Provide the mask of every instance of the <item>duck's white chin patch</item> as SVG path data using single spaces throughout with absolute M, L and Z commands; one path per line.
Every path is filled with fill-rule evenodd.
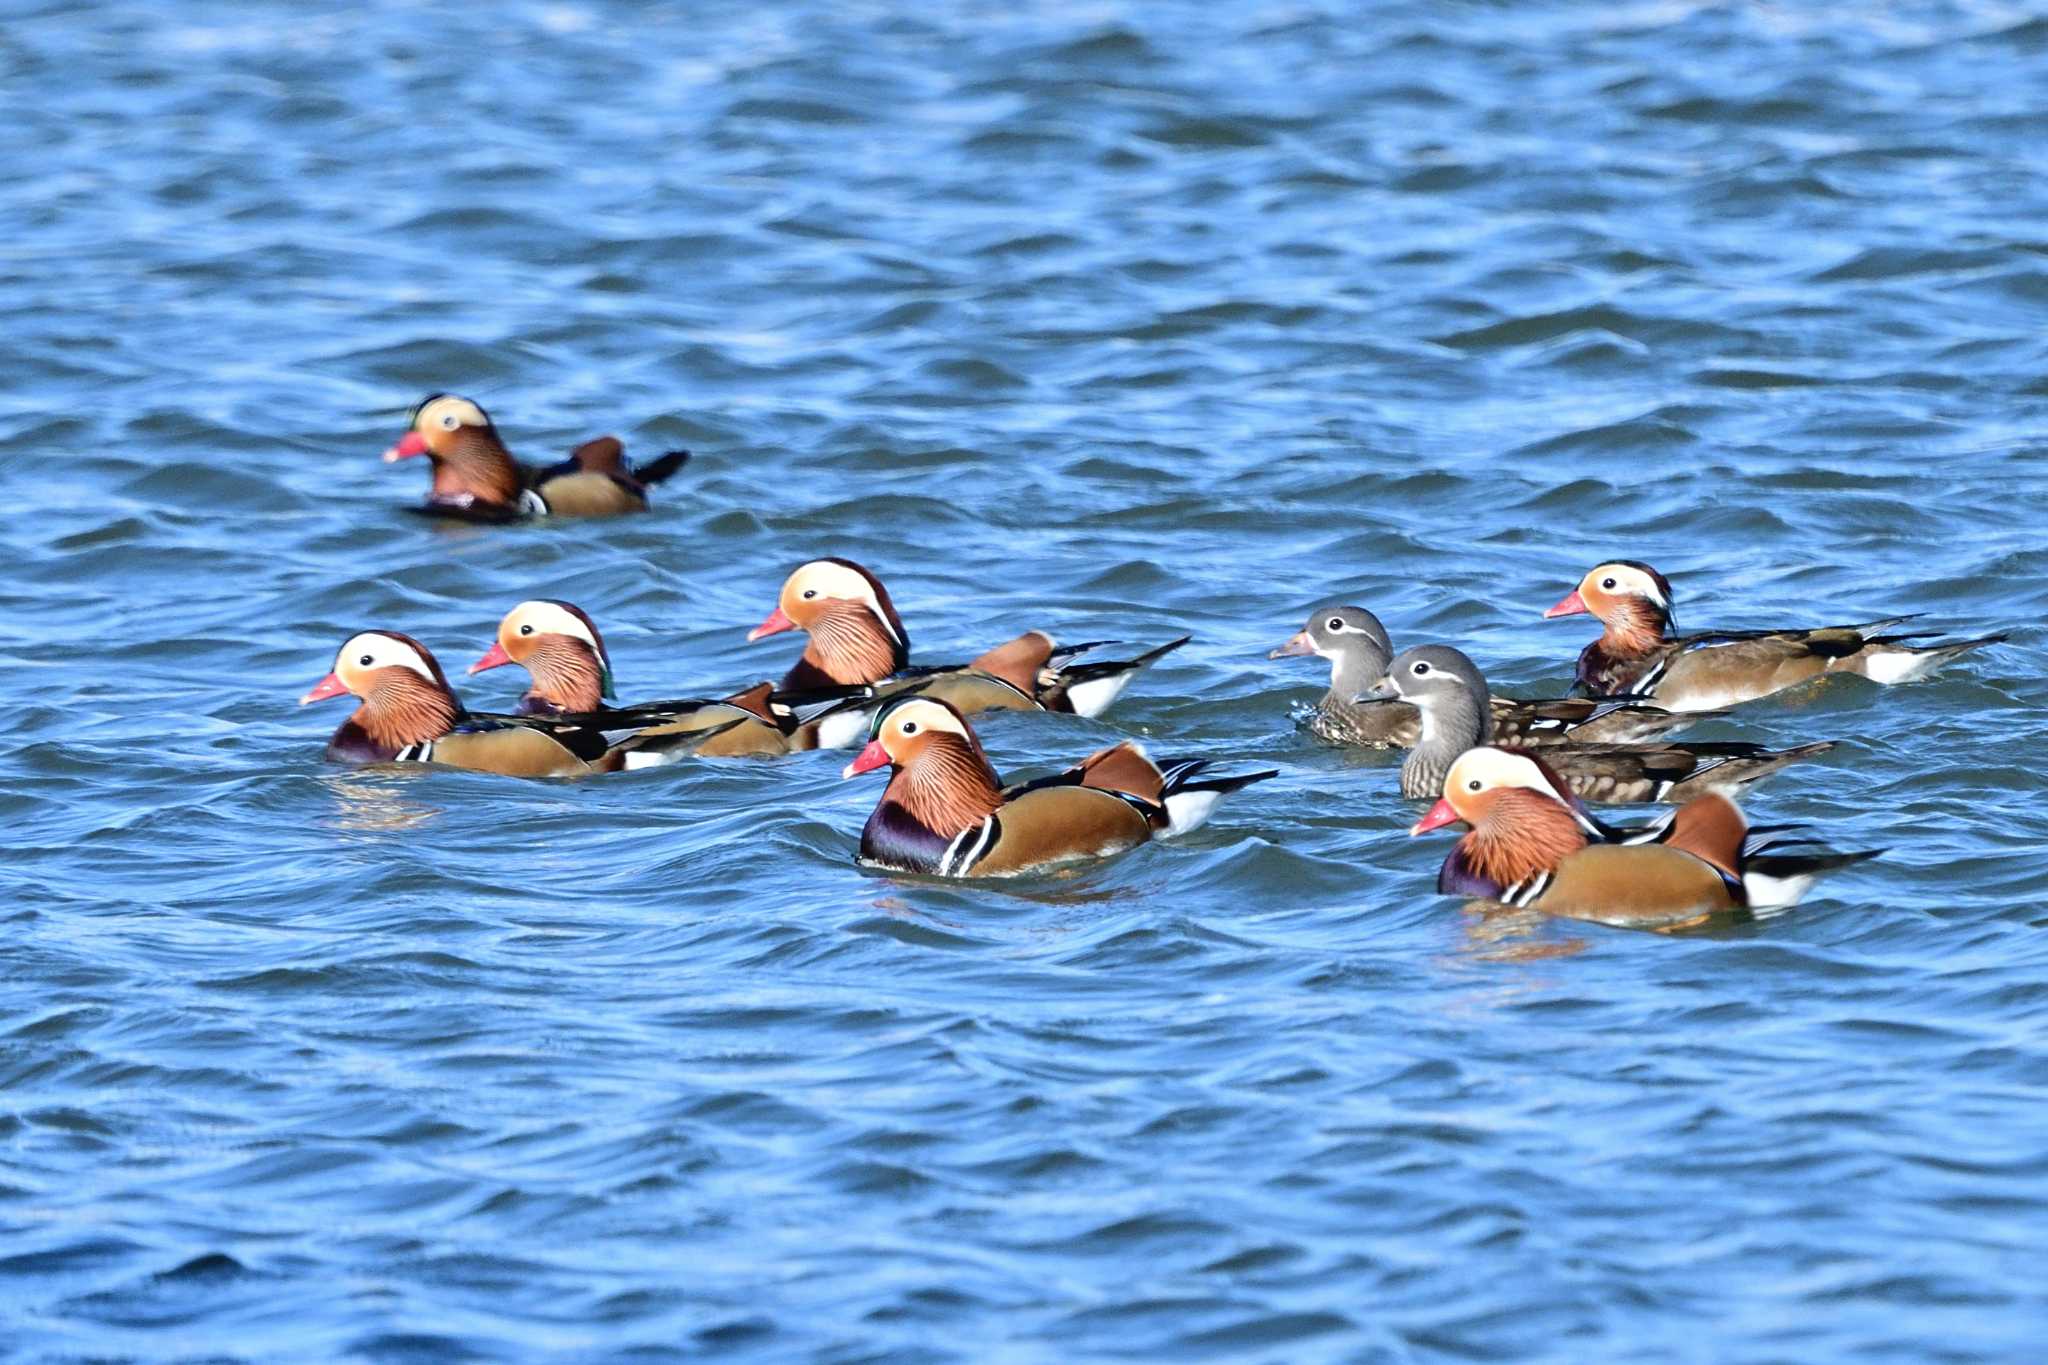
M 1169 818 L 1169 827 L 1159 836 L 1165 838 L 1177 837 L 1192 831 L 1205 823 L 1224 794 L 1214 790 L 1190 790 L 1167 795 L 1164 802 Z
M 1076 714 L 1086 718 L 1094 718 L 1108 709 L 1129 685 L 1135 675 L 1135 670 L 1091 679 L 1071 685 L 1066 695 Z
M 628 751 L 623 756 L 622 771 L 631 771 L 662 766 L 671 761 L 667 754 L 644 751 Z
M 864 738 L 872 724 L 872 708 L 863 708 L 834 712 L 823 717 L 818 721 L 817 738 L 819 747 L 828 749 L 851 747 Z

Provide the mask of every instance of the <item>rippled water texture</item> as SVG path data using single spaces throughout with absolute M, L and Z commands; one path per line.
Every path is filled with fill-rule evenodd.
M 11 5 L 0 29 L 0 545 L 4 978 L 0 993 L 0 1357 L 39 1359 L 1260 1359 L 2015 1359 L 2039 1350 L 2048 1219 L 2044 949 L 2042 420 L 2048 413 L 2048 20 L 2013 4 L 1122 4 L 193 4 Z M 947 888 L 862 874 L 849 858 L 879 781 L 840 782 L 841 754 L 680 767 L 576 785 L 326 767 L 319 750 L 346 707 L 295 708 L 352 628 L 408 630 L 459 670 L 521 597 L 567 597 L 601 622 L 629 700 L 747 682 L 787 666 L 788 638 L 746 645 L 789 566 L 823 552 L 875 566 L 928 659 L 960 658 L 1026 627 L 1145 642 L 1196 633 L 1099 723 L 1006 716 L 982 728 L 1004 770 L 1037 773 L 1119 736 L 1283 771 L 1182 843 L 1012 888 Z M 1817 821 L 1840 846 L 1888 849 L 1771 924 L 1688 939 L 1472 918 L 1430 892 L 1447 838 L 1409 839 L 1390 760 L 1322 748 L 1294 723 L 1321 670 L 1264 656 L 1330 595 L 1375 607 L 1400 641 L 1452 640 L 1519 691 L 1561 688 L 1585 628 L 1536 618 L 1594 562 L 1620 553 L 1672 575 L 1685 626 L 1823 623 L 1920 610 L 1940 629 L 2017 636 L 1929 684 L 1884 690 L 1849 681 L 1709 727 L 1709 737 L 1847 741 L 1757 793 L 1758 819 Z M 450 529 L 403 514 L 425 472 L 377 462 L 424 391 L 473 393 L 530 459 L 601 431 L 698 455 L 646 518 L 613 524 Z M 473 705 L 510 703 L 504 671 L 462 681 Z

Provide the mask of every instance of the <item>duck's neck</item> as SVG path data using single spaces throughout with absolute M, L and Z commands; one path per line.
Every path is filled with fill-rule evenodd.
M 1623 660 L 1637 658 L 1652 652 L 1665 640 L 1669 622 L 1669 613 L 1646 599 L 1633 597 L 1623 599 L 1614 605 L 1603 620 L 1604 631 L 1598 643 L 1603 654 L 1612 659 Z
M 432 455 L 434 472 L 432 495 L 438 499 L 458 500 L 466 496 L 479 502 L 510 506 L 517 503 L 524 483 L 517 465 L 492 428 L 465 427 L 452 434 L 445 451 Z
M 566 635 L 550 634 L 540 637 L 522 662 L 533 678 L 529 690 L 522 699 L 521 710 L 585 713 L 603 709 L 604 667 L 594 650 L 584 641 Z
M 823 683 L 845 685 L 878 683 L 908 664 L 902 648 L 884 625 L 864 604 L 850 601 L 830 601 L 809 626 L 809 640 L 798 669 L 790 675 L 794 678 L 806 667 L 815 676 L 811 684 Z
M 408 746 L 428 742 L 448 733 L 464 715 L 460 704 L 452 694 L 405 669 L 394 669 L 363 700 L 349 720 L 377 747 L 395 752 Z
M 1392 656 L 1367 639 L 1352 640 L 1346 639 L 1329 657 L 1331 663 L 1330 700 L 1349 703 L 1375 685 L 1384 674 Z
M 1421 719 L 1420 740 L 1404 761 L 1401 773 L 1402 794 L 1412 800 L 1441 796 L 1443 782 L 1454 762 L 1469 749 L 1489 743 L 1492 737 L 1492 710 L 1489 695 L 1482 687 L 1477 694 L 1463 688 L 1447 695 L 1432 695 L 1428 701 L 1418 703 Z
M 1480 823 L 1461 839 L 1459 849 L 1469 870 L 1506 888 L 1544 872 L 1553 871 L 1566 857 L 1587 845 L 1587 837 L 1568 810 L 1556 800 L 1531 790 L 1509 789 L 1500 793 Z
M 894 773 L 882 799 L 896 804 L 921 826 L 948 840 L 965 830 L 978 825 L 1003 805 L 999 779 L 979 750 L 970 743 L 951 735 L 935 734 L 909 765 Z

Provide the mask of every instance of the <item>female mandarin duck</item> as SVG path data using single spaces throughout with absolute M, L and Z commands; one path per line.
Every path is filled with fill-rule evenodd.
M 886 701 L 874 717 L 867 746 L 843 769 L 846 777 L 890 766 L 890 781 L 863 831 L 858 862 L 887 870 L 952 877 L 1013 876 L 1069 861 L 1106 857 L 1158 837 L 1172 837 L 1200 826 L 1222 795 L 1278 774 L 1273 771 L 1223 777 L 1202 776 L 1206 763 L 1197 759 L 1156 765 L 1129 740 L 1099 751 L 1061 774 L 1005 789 L 965 719 L 950 704 L 915 694 Z
M 1875 856 L 1877 851 L 1766 853 L 1770 841 L 1753 836 L 1738 806 L 1720 794 L 1703 795 L 1681 807 L 1665 821 L 1622 842 L 1578 808 L 1553 770 L 1533 752 L 1481 747 L 1462 754 L 1446 776 L 1441 798 L 1410 830 L 1416 835 L 1462 821 L 1471 827 L 1441 866 L 1437 891 L 1532 908 L 1553 915 L 1666 931 L 1725 919 L 1757 916 L 1790 907 L 1826 871 Z
M 1269 658 L 1319 656 L 1331 662 L 1331 685 L 1309 719 L 1308 728 L 1319 737 L 1338 745 L 1410 748 L 1417 743 L 1422 729 L 1420 712 L 1412 705 L 1394 700 L 1363 702 L 1357 700 L 1383 677 L 1394 652 L 1388 635 L 1374 613 L 1355 606 L 1336 606 L 1313 611 L 1305 627 L 1269 654 Z M 1584 742 L 1623 743 L 1654 739 L 1702 718 L 1643 704 L 1579 698 L 1524 700 L 1491 697 L 1493 734 L 1504 742 L 1537 745 Z
M 1603 803 L 1663 802 L 1677 805 L 1707 792 L 1734 793 L 1796 761 L 1827 752 L 1835 746 L 1830 740 L 1777 751 L 1746 743 L 1667 744 L 1648 746 L 1593 744 L 1555 745 L 1543 751 L 1577 796 Z M 1460 651 L 1445 645 L 1414 647 L 1392 660 L 1370 695 L 1374 698 L 1396 698 L 1419 709 L 1422 735 L 1401 769 L 1401 794 L 1415 800 L 1437 796 L 1452 762 L 1467 750 L 1494 741 L 1489 689 L 1477 667 Z
M 722 699 L 693 698 L 616 706 L 606 703 L 613 690 L 612 664 L 597 625 L 584 611 L 564 601 L 532 600 L 517 605 L 501 621 L 494 644 L 468 671 L 472 674 L 509 664 L 525 666 L 531 683 L 516 707 L 517 714 L 575 718 L 613 733 L 631 731 L 617 746 L 628 769 L 652 766 L 688 754 L 709 757 L 767 757 L 816 748 L 818 719 L 849 704 L 841 691 L 801 696 L 775 694 L 766 682 Z
M 688 451 L 669 451 L 639 471 L 625 461 L 622 444 L 612 436 L 599 437 L 576 448 L 567 460 L 541 469 L 523 465 L 510 454 L 488 414 L 472 400 L 449 394 L 430 394 L 414 409 L 408 432 L 383 454 L 386 463 L 425 455 L 433 467 L 433 485 L 421 512 L 491 523 L 539 515 L 583 517 L 606 516 L 648 510 L 646 486 L 667 479 L 689 459 Z
M 300 700 L 302 705 L 348 693 L 361 703 L 333 735 L 325 752 L 330 760 L 349 763 L 428 762 L 523 777 L 574 777 L 623 767 L 610 735 L 595 727 L 535 717 L 471 715 L 463 708 L 431 653 L 417 641 L 396 632 L 368 631 L 352 636 L 339 650 L 333 670 Z
M 1911 618 L 1899 617 L 1858 625 L 1805 630 L 1729 631 L 1673 637 L 1674 599 L 1668 580 L 1648 564 L 1616 560 L 1591 569 L 1572 592 L 1543 614 L 1547 619 L 1589 612 L 1604 624 L 1603 635 L 1580 653 L 1576 685 L 1588 693 L 1648 698 L 1672 710 L 1693 711 L 1731 705 L 1790 688 L 1828 673 L 1851 673 L 1884 684 L 1917 680 L 1964 651 L 2004 640 L 2003 634 L 1924 645 L 1925 633 L 1884 635 L 1877 633 Z
M 867 568 L 846 559 L 826 558 L 800 565 L 785 581 L 776 610 L 747 636 L 750 641 L 794 629 L 809 635 L 804 653 L 782 681 L 783 691 L 807 692 L 825 688 L 864 688 L 876 699 L 917 684 L 924 695 L 945 701 L 965 715 L 997 709 L 1041 710 L 1093 717 L 1105 711 L 1138 672 L 1192 637 L 1184 636 L 1125 661 L 1075 662 L 1105 641 L 1061 648 L 1043 631 L 1029 631 L 962 666 L 911 666 L 907 633 L 885 588 Z M 864 726 L 852 725 L 850 711 L 821 729 L 820 747 L 837 747 L 857 741 Z

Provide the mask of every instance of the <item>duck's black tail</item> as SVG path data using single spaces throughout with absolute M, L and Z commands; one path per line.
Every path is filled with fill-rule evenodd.
M 692 456 L 688 450 L 678 449 L 666 452 L 653 460 L 635 469 L 634 475 L 642 484 L 653 485 L 665 481 L 683 467 Z

